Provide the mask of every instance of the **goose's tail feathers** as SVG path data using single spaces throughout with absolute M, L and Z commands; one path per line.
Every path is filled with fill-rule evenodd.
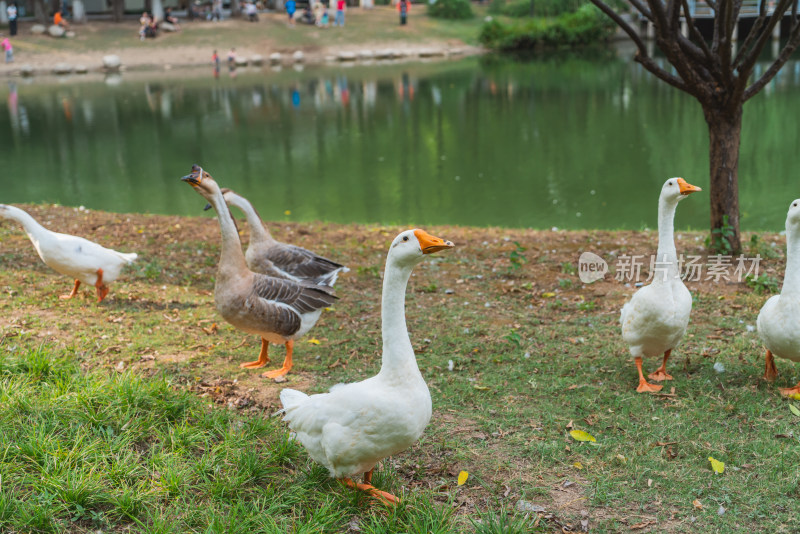
M 309 396 L 302 392 L 292 389 L 283 389 L 280 394 L 280 400 L 283 407 L 277 414 L 286 413 L 290 411 L 295 407 L 303 403 Z

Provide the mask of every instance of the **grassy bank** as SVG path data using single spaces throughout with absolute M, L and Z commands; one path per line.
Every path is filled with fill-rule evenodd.
M 56 61 L 83 62 L 90 66 L 104 54 L 118 53 L 126 66 L 152 65 L 210 64 L 212 49 L 218 49 L 223 59 L 230 48 L 235 46 L 240 56 L 302 50 L 307 54 L 323 55 L 345 50 L 437 46 L 453 46 L 476 45 L 481 23 L 481 17 L 462 21 L 453 21 L 430 18 L 422 7 L 411 12 L 408 25 L 400 27 L 396 9 L 389 6 L 377 6 L 372 9 L 352 9 L 347 11 L 346 27 L 323 29 L 302 24 L 287 26 L 285 13 L 262 13 L 258 22 L 251 23 L 241 19 L 229 19 L 219 23 L 202 21 L 183 23 L 181 32 L 160 34 L 157 39 L 138 40 L 139 23 L 135 20 L 126 20 L 120 23 L 97 21 L 74 26 L 77 35 L 73 40 L 30 35 L 30 23 L 21 24 L 19 35 L 13 41 L 16 65 L 48 61 L 54 65 Z M 477 6 L 478 13 L 485 13 L 486 8 Z M 7 70 L 15 65 L 2 67 Z
M 213 279 L 219 247 L 218 227 L 212 219 L 108 214 L 37 205 L 30 211 L 49 227 L 86 236 L 141 257 L 99 306 L 88 290 L 72 301 L 57 300 L 72 284 L 41 264 L 23 232 L 7 222 L 0 224 L 0 468 L 0 525 L 11 532 L 86 532 L 90 530 L 148 532 L 546 532 L 587 523 L 592 532 L 792 531 L 798 521 L 798 418 L 774 386 L 763 382 L 763 352 L 752 326 L 765 297 L 738 283 L 691 282 L 695 305 L 687 338 L 674 354 L 669 370 L 675 378 L 660 395 L 636 395 L 635 368 L 619 336 L 618 310 L 634 289 L 612 279 L 581 285 L 574 268 L 580 252 L 650 254 L 655 247 L 655 232 L 562 232 L 444 227 L 427 229 L 458 244 L 458 248 L 419 265 L 409 285 L 407 311 L 412 341 L 433 398 L 434 414 L 422 440 L 411 449 L 383 463 L 376 472 L 377 485 L 406 497 L 398 511 L 388 512 L 330 481 L 271 415 L 278 407 L 278 392 L 285 386 L 313 392 L 376 373 L 380 351 L 380 277 L 387 244 L 399 228 L 283 222 L 271 225 L 276 237 L 319 251 L 352 267 L 336 286 L 341 300 L 295 348 L 295 367 L 287 383 L 275 384 L 237 366 L 258 352 L 257 338 L 240 334 L 218 319 L 212 303 Z M 771 257 L 761 265 L 773 277 L 783 274 L 783 237 L 771 234 L 753 246 Z M 703 235 L 681 232 L 676 247 L 688 255 L 700 250 Z M 794 385 L 800 366 L 780 360 L 778 385 Z M 574 442 L 567 430 L 574 428 L 593 434 L 597 443 Z M 727 464 L 722 475 L 710 470 L 709 455 Z M 528 513 L 515 511 L 519 502 L 542 507 Z M 501 518 L 516 522 L 518 528 L 494 528 Z M 461 469 L 471 473 L 464 487 L 455 483 Z M 284 356 L 281 348 L 272 351 L 274 361 Z M 659 362 L 645 361 L 649 371 Z

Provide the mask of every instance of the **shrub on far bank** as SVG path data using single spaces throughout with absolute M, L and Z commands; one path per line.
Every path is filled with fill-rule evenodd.
M 577 47 L 604 42 L 614 33 L 614 23 L 592 4 L 585 4 L 573 13 L 565 13 L 554 19 L 533 18 L 521 23 L 506 24 L 493 20 L 483 25 L 479 39 L 482 44 L 490 48 L 502 51 L 520 51 L 540 48 L 569 47 Z
M 437 0 L 433 3 L 428 3 L 428 14 L 433 17 L 448 19 L 468 19 L 474 16 L 469 0 Z
M 533 0 L 534 6 L 534 11 L 533 16 L 542 17 L 554 17 L 566 13 L 576 12 L 582 5 L 586 3 L 586 0 Z M 491 0 L 488 10 L 491 14 L 500 14 L 517 18 L 531 16 L 531 0 Z

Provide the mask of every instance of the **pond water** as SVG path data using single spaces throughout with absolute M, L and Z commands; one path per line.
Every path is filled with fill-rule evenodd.
M 51 202 L 110 211 L 200 215 L 204 202 L 178 179 L 198 162 L 220 183 L 250 198 L 265 219 L 551 228 L 639 228 L 656 226 L 656 199 L 664 179 L 679 175 L 704 188 L 708 185 L 708 133 L 698 104 L 691 98 L 659 82 L 625 57 L 609 53 L 590 57 L 574 55 L 520 62 L 487 58 L 384 66 L 239 71 L 236 76 L 171 72 L 152 75 L 64 82 L 5 80 L 0 87 L 0 153 L 2 157 L 2 203 Z M 742 227 L 746 230 L 781 230 L 789 202 L 800 195 L 795 168 L 800 110 L 800 62 L 790 61 L 775 82 L 746 105 L 740 164 Z M 683 202 L 676 223 L 680 228 L 706 228 L 709 198 L 702 192 Z

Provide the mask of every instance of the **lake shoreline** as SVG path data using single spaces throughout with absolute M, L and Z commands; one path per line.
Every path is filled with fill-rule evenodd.
M 211 53 L 216 49 L 220 59 L 220 68 L 226 71 L 229 52 L 233 47 L 240 66 L 258 66 L 280 68 L 306 65 L 337 64 L 342 66 L 380 64 L 422 60 L 435 61 L 485 53 L 485 49 L 463 38 L 450 38 L 434 30 L 440 21 L 419 16 L 419 30 L 398 32 L 394 27 L 394 11 L 377 8 L 372 10 L 355 12 L 350 15 L 353 29 L 320 28 L 302 25 L 288 26 L 280 13 L 264 13 L 258 23 L 249 23 L 242 19 L 229 19 L 218 23 L 202 21 L 184 23 L 182 32 L 162 33 L 158 38 L 141 41 L 137 38 L 138 22 L 128 20 L 118 23 L 99 21 L 74 26 L 77 36 L 70 39 L 31 34 L 32 22 L 21 23 L 18 35 L 12 38 L 15 62 L 0 64 L 0 76 L 9 77 L 55 75 L 59 69 L 65 74 L 107 73 L 103 59 L 107 54 L 119 57 L 122 71 L 164 71 L 212 66 Z M 363 28 L 384 25 L 396 34 L 385 40 Z M 471 35 L 459 27 L 465 38 Z

